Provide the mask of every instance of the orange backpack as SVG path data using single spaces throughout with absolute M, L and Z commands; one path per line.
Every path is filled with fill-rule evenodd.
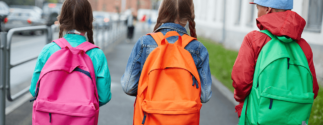
M 135 104 L 134 117 L 134 125 L 199 125 L 200 111 L 202 104 L 200 99 L 201 93 L 201 87 L 199 75 L 193 59 L 189 51 L 185 50 L 185 46 L 196 39 L 187 35 L 180 36 L 177 32 L 171 31 L 164 36 L 161 32 L 148 34 L 152 36 L 158 45 L 156 49 L 150 53 L 144 65 L 139 82 L 137 96 Z M 173 44 L 169 44 L 166 38 L 170 37 L 173 36 L 179 36 L 178 41 Z

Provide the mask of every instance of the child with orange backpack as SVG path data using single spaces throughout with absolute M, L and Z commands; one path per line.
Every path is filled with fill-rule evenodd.
M 134 125 L 153 125 L 157 124 L 168 125 L 199 125 L 200 111 L 202 104 L 208 102 L 212 95 L 211 87 L 212 83 L 209 62 L 209 56 L 207 50 L 201 42 L 197 41 L 194 18 L 195 18 L 193 0 L 164 0 L 160 8 L 157 22 L 154 33 L 149 34 L 140 38 L 138 42 L 136 43 L 130 56 L 128 62 L 125 72 L 121 79 L 121 83 L 126 94 L 133 96 L 137 96 L 135 103 L 134 118 Z M 184 27 L 188 21 L 191 36 L 187 35 L 188 33 Z
M 95 125 L 98 123 L 99 107 L 107 103 L 111 100 L 111 93 L 110 89 L 111 83 L 111 79 L 106 58 L 104 52 L 94 45 L 92 27 L 93 18 L 91 4 L 86 0 L 65 0 L 60 16 L 58 18 L 60 25 L 60 31 L 59 35 L 60 39 L 55 40 L 51 43 L 45 46 L 39 56 L 37 61 L 30 88 L 30 92 L 35 98 L 30 101 L 34 101 L 33 106 L 33 112 L 32 121 L 34 125 L 45 125 L 49 124 L 54 125 L 69 125 L 73 124 L 82 125 Z

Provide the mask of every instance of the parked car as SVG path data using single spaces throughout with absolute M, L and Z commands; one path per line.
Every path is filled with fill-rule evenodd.
M 10 9 L 23 9 L 32 10 L 39 14 L 43 13 L 42 12 L 42 9 L 36 6 L 32 6 L 22 5 L 12 5 L 11 4 Z
M 9 8 L 7 4 L 5 2 L 1 1 L 0 2 L 0 18 L 1 22 L 0 20 L 1 23 L 6 21 L 7 20 L 5 20 L 9 13 Z M 3 29 L 2 23 L 1 25 L 0 23 L 0 31 L 4 30 Z
M 107 29 L 111 28 L 111 17 L 109 13 L 104 12 L 94 11 L 93 14 L 94 19 L 93 24 L 94 27 L 103 28 Z
M 45 24 L 49 26 L 54 24 L 55 22 L 56 20 L 57 22 L 57 18 L 61 11 L 62 5 L 61 3 L 45 3 L 43 6 L 42 17 L 45 21 Z
M 5 20 L 5 24 L 4 27 L 6 31 L 8 31 L 13 28 L 25 27 L 29 26 L 33 26 L 44 25 L 44 21 L 41 18 L 41 13 L 37 12 L 34 12 L 36 11 L 32 9 L 18 8 L 10 8 L 10 12 L 8 16 Z M 33 31 L 28 32 L 31 34 L 32 34 L 36 33 Z

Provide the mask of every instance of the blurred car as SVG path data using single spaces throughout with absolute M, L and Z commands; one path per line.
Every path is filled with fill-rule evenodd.
M 7 18 L 6 17 L 4 24 L 5 22 L 4 28 L 7 32 L 8 31 L 13 28 L 25 27 L 30 26 L 44 25 L 44 21 L 41 18 L 41 13 L 35 11 L 34 9 L 18 8 L 14 7 L 16 8 L 10 8 L 10 12 Z M 34 31 L 29 32 L 32 34 L 34 34 Z
M 9 12 L 9 8 L 7 4 L 5 2 L 1 1 L 0 2 L 0 18 L 1 22 L 5 22 L 5 18 L 8 16 Z M 2 24 L 0 24 L 0 29 L 2 32 L 3 29 Z
M 106 29 L 110 29 L 111 27 L 111 19 L 112 19 L 109 13 L 104 12 L 94 11 L 93 14 L 94 19 L 93 24 L 94 27 L 98 27 L 100 29 L 104 28 Z
M 42 9 L 36 6 L 32 6 L 22 5 L 12 5 L 11 4 L 10 9 L 23 9 L 32 10 L 39 14 L 43 13 L 42 12 Z
M 45 24 L 49 26 L 54 24 L 55 22 L 56 20 L 57 22 L 57 18 L 61 11 L 62 5 L 61 3 L 46 3 L 43 5 L 42 18 L 43 19 L 45 20 Z

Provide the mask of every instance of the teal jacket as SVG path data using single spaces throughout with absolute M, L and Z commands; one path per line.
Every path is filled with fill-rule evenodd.
M 111 81 L 110 72 L 109 72 L 107 60 L 103 51 L 97 48 L 85 52 L 91 58 L 95 71 L 97 86 L 98 93 L 99 97 L 99 102 L 100 106 L 101 106 L 107 103 L 111 100 Z M 30 88 L 30 92 L 35 98 L 35 91 L 37 82 L 38 82 L 41 71 L 47 61 L 51 55 L 61 49 L 56 43 L 52 42 L 44 47 L 39 56 L 37 60 L 36 66 L 33 75 Z M 76 47 L 84 42 L 86 42 L 86 37 L 80 35 L 74 34 L 66 34 L 64 37 L 70 44 L 72 47 Z

